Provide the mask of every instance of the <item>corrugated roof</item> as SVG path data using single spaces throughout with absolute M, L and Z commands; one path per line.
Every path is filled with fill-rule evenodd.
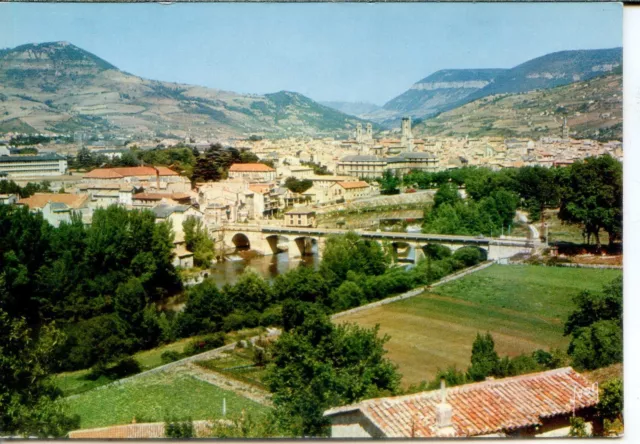
M 572 413 L 575 410 L 595 406 L 598 401 L 597 388 L 589 381 L 569 367 L 549 371 L 465 385 L 447 389 L 446 402 L 453 408 L 452 424 L 456 437 L 475 436 L 538 425 L 543 418 Z M 325 410 L 325 417 L 358 410 L 365 416 L 388 437 L 436 437 L 436 407 L 440 402 L 440 390 L 404 396 L 367 400 L 357 404 Z
M 228 171 L 232 172 L 274 172 L 275 170 L 267 165 L 260 163 L 248 163 L 244 164 L 232 164 Z
M 28 198 L 20 199 L 17 203 L 22 205 L 26 205 L 31 209 L 42 209 L 48 202 L 63 203 L 72 208 L 76 209 L 82 206 L 90 196 L 87 194 L 68 194 L 46 193 L 36 193 Z

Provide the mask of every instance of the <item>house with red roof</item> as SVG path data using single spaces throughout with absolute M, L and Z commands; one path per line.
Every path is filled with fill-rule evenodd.
M 244 163 L 242 164 L 232 164 L 229 169 L 229 178 L 232 179 L 243 178 L 255 182 L 268 182 L 276 179 L 276 170 L 262 163 Z
M 404 396 L 370 399 L 355 404 L 329 409 L 323 415 L 331 421 L 331 437 L 336 438 L 406 438 L 521 437 L 558 437 L 567 436 L 569 432 L 570 418 L 575 415 L 584 418 L 589 428 L 595 425 L 595 406 L 599 403 L 598 386 L 569 367 L 548 371 L 463 385 L 446 389 L 443 384 L 440 390 L 423 392 Z
M 112 184 L 127 185 L 131 184 L 139 188 L 143 188 L 148 191 L 188 192 L 191 188 L 190 181 L 185 177 L 181 176 L 176 172 L 167 167 L 161 166 L 139 166 L 137 167 L 101 168 L 97 168 L 89 172 L 83 176 L 83 182 L 87 184 L 103 184 L 107 183 Z

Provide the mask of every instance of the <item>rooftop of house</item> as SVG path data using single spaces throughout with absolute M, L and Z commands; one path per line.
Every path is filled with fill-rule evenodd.
M 337 184 L 346 189 L 350 189 L 367 188 L 370 186 L 367 182 L 363 181 L 341 181 L 343 182 L 338 182 Z
M 139 167 L 105 168 L 97 168 L 84 175 L 84 178 L 97 179 L 117 179 L 127 177 L 137 177 L 156 176 L 156 171 L 159 176 L 178 176 L 179 174 L 167 167 L 161 166 L 155 167 L 141 166 Z
M 455 437 L 478 436 L 540 425 L 544 418 L 571 413 L 575 410 L 596 406 L 598 399 L 597 387 L 570 367 L 549 371 L 469 384 L 446 389 L 446 403 L 452 407 L 452 425 Z M 329 409 L 323 415 L 329 417 L 346 413 L 360 412 L 387 437 L 407 438 L 412 437 L 424 438 L 437 436 L 436 408 L 441 402 L 441 390 L 436 390 L 403 396 L 365 400 L 356 404 Z
M 21 205 L 25 205 L 31 209 L 41 209 L 49 202 L 62 203 L 73 209 L 79 208 L 86 202 L 89 197 L 89 194 L 69 194 L 47 193 L 36 193 L 30 197 L 18 200 L 17 204 Z
M 150 209 L 155 214 L 156 218 L 164 219 L 168 217 L 174 213 L 182 213 L 187 211 L 191 207 L 187 205 L 166 205 L 162 204 Z
M 244 164 L 232 164 L 229 169 L 230 172 L 274 172 L 275 170 L 267 165 L 260 163 L 248 163 Z

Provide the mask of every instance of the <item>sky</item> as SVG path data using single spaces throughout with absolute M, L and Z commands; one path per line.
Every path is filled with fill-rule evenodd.
M 608 48 L 622 46 L 622 5 L 613 3 L 591 4 L 578 3 L 506 4 L 327 3 L 321 4 L 261 3 L 111 4 L 86 4 L 0 3 L 0 49 L 28 43 L 67 41 L 100 57 L 129 73 L 151 79 L 199 85 L 242 93 L 261 94 L 283 90 L 298 92 L 320 101 L 370 102 L 381 105 L 408 89 L 412 84 L 440 69 L 483 68 L 510 68 L 533 58 L 560 50 Z

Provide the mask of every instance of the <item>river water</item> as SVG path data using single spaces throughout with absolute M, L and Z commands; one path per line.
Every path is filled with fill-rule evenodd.
M 250 251 L 246 251 L 228 256 L 226 261 L 220 262 L 213 265 L 208 271 L 209 277 L 213 279 L 220 287 L 226 284 L 234 284 L 246 269 L 249 268 L 257 272 L 259 275 L 268 280 L 272 280 L 277 276 L 301 265 L 317 268 L 319 264 L 319 258 L 317 253 L 307 256 L 290 259 L 287 252 L 283 252 L 275 255 L 263 256 L 255 255 Z

